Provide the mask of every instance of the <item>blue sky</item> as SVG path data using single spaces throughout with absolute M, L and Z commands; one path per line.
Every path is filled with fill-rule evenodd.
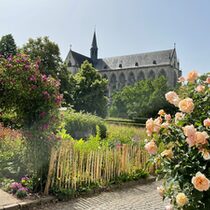
M 71 44 L 72 49 L 88 56 L 94 29 L 96 25 L 97 38 L 99 50 L 99 57 L 107 57 L 167 49 L 173 48 L 174 42 L 176 43 L 176 47 L 182 70 L 185 76 L 190 70 L 195 69 L 200 73 L 210 72 L 210 0 L 104 0 L 0 0 L 0 36 L 10 33 L 12 33 L 18 46 L 25 44 L 29 37 L 34 38 L 41 36 L 47 36 L 59 45 L 62 58 L 65 59 Z

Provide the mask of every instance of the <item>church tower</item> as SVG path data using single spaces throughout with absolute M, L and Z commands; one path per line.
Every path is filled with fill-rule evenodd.
M 94 64 L 97 62 L 98 56 L 98 50 L 96 38 L 96 34 L 94 30 L 94 33 L 91 47 L 90 52 L 90 56 Z

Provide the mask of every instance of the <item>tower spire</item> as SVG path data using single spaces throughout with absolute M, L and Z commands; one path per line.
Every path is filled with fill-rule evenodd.
M 98 47 L 97 46 L 96 33 L 94 29 L 94 33 L 91 47 L 90 52 L 90 56 L 94 63 L 96 63 L 98 58 Z

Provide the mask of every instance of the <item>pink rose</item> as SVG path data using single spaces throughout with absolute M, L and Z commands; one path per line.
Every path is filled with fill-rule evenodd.
M 155 142 L 153 141 L 155 140 L 153 140 L 149 142 L 145 145 L 145 149 L 146 149 L 148 153 L 153 155 L 157 153 L 157 146 Z
M 177 94 L 175 94 L 177 93 L 173 91 L 169 91 L 169 92 L 165 94 L 165 97 L 168 102 L 176 106 L 178 106 L 178 105 L 180 101 L 180 100 Z
M 172 121 L 171 120 L 171 115 L 170 114 L 166 114 L 165 116 L 165 120 L 168 122 Z
M 204 120 L 203 123 L 205 127 L 210 127 L 210 118 L 208 118 Z
M 190 147 L 194 146 L 196 143 L 196 137 L 195 133 L 196 135 L 196 130 L 193 125 L 188 126 L 190 125 L 186 126 L 182 128 L 184 132 L 184 133 L 187 138 L 186 140 Z
M 187 79 L 187 81 L 192 83 L 196 82 L 195 81 L 198 77 L 198 73 L 196 71 L 192 71 L 188 74 Z
M 182 100 L 181 100 L 178 105 L 179 109 L 183 112 L 187 113 L 191 113 L 194 109 L 194 104 L 192 99 L 190 98 L 186 98 Z
M 210 84 L 210 77 L 209 75 L 206 79 L 205 83 Z
M 158 118 L 153 121 L 153 119 L 151 118 L 147 120 L 146 123 L 146 131 L 148 136 L 151 136 L 153 132 L 159 132 L 162 120 L 161 118 Z
M 205 86 L 201 85 L 198 85 L 195 89 L 196 91 L 200 93 L 200 92 L 204 92 L 205 90 Z
M 206 191 L 208 190 L 210 186 L 210 182 L 206 177 L 205 175 L 200 172 L 198 172 L 195 174 L 197 175 L 192 178 L 192 184 L 195 186 L 193 187 L 199 191 Z

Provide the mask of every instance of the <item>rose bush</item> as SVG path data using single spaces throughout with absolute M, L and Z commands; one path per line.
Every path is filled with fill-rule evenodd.
M 158 187 L 158 191 L 161 196 L 170 200 L 170 205 L 166 206 L 166 209 L 201 210 L 210 210 L 210 125 L 210 74 L 204 75 L 199 77 L 197 72 L 193 71 L 188 74 L 187 79 L 181 78 L 179 80 L 181 84 L 178 93 L 172 91 L 166 94 L 166 100 L 177 107 L 180 111 L 176 113 L 174 117 L 170 118 L 163 110 L 158 111 L 159 116 L 155 119 L 149 119 L 146 123 L 147 134 L 151 137 L 151 140 L 147 140 L 145 148 L 151 155 L 151 161 L 157 163 L 158 167 L 157 172 L 160 178 L 163 178 L 163 186 Z

